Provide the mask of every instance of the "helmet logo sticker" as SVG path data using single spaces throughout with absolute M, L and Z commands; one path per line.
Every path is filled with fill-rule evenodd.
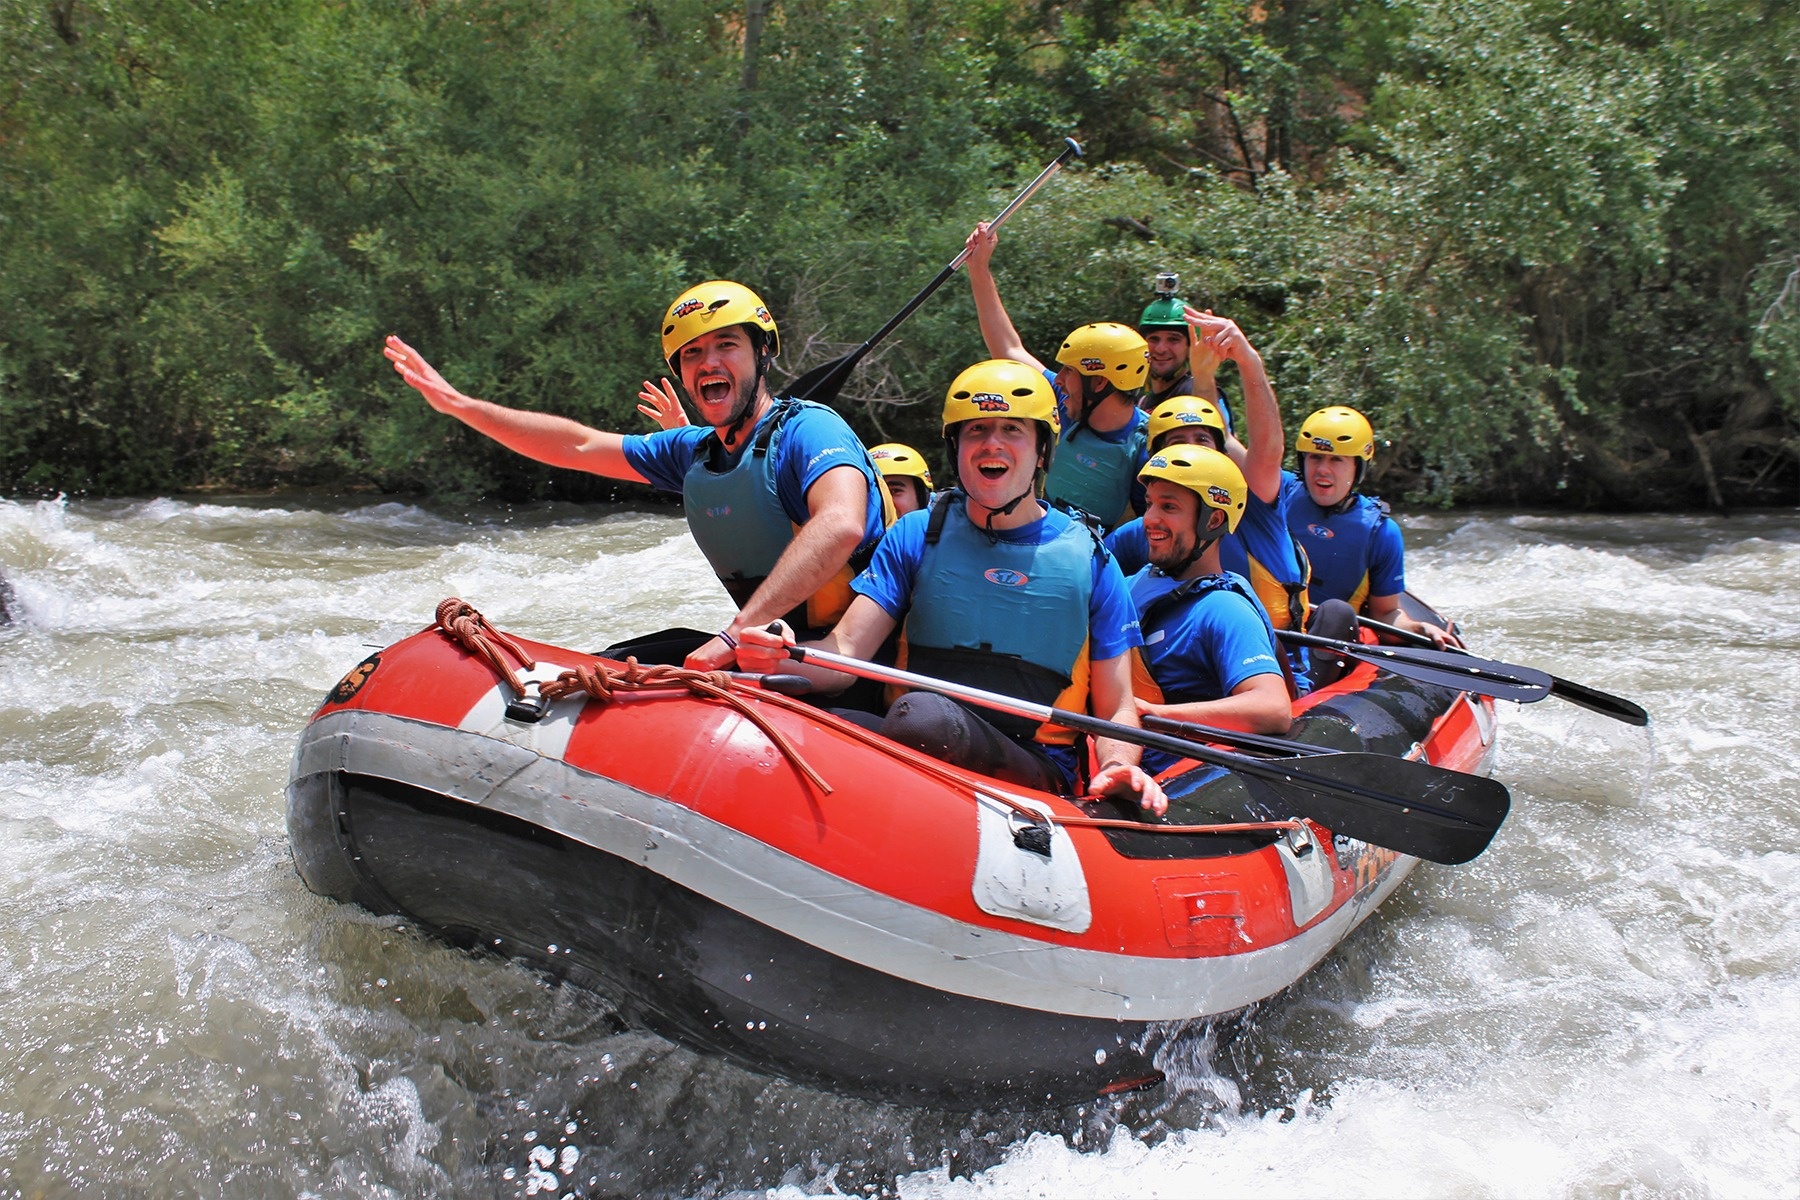
M 674 308 L 672 315 L 677 318 L 683 317 L 696 311 L 703 306 L 701 301 L 696 298 L 690 298 L 681 302 Z
M 1208 484 L 1207 489 L 1207 496 L 1212 505 L 1230 507 L 1232 498 L 1230 493 L 1226 488 L 1216 484 Z
M 1091 373 L 1103 370 L 1105 365 L 1103 361 L 1097 358 L 1091 357 L 1085 357 L 1080 360 L 1080 366 L 1083 371 Z
M 762 322 L 772 323 L 772 316 L 766 308 L 760 305 L 755 308 L 755 316 Z
M 984 572 L 984 578 L 993 583 L 1004 586 L 1015 587 L 1023 586 L 1029 582 L 1029 577 L 1022 573 L 1006 568 L 990 568 Z
M 1310 436 L 1310 440 L 1316 449 L 1322 453 L 1330 453 L 1334 448 L 1333 444 L 1330 439 L 1317 436 Z
M 975 394 L 970 398 L 977 411 L 988 412 L 1010 412 L 1010 406 L 1005 398 L 995 393 L 984 392 Z

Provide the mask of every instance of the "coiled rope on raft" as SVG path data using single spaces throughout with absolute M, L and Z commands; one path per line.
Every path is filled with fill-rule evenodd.
M 704 672 L 665 664 L 642 665 L 632 656 L 621 671 L 599 662 L 563 671 L 557 679 L 539 684 L 538 693 L 550 702 L 583 692 L 602 705 L 610 703 L 620 694 L 678 687 L 728 704 L 754 724 L 813 785 L 829 795 L 834 789 L 782 732 L 740 694 L 732 678 L 723 671 Z M 536 664 L 517 642 L 492 626 L 483 615 L 459 598 L 451 597 L 438 604 L 436 627 L 488 663 L 519 698 L 528 694 L 525 684 L 499 654 L 503 647 L 528 671 Z

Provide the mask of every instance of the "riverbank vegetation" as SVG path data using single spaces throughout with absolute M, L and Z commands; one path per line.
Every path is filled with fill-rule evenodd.
M 1387 441 L 1374 488 L 1396 499 L 1672 509 L 1796 502 L 1800 473 L 1800 8 L 1773 0 L 1087 0 L 358 0 L 12 0 L 0 32 L 0 491 L 136 494 L 203 487 L 362 487 L 409 494 L 595 498 L 612 485 L 535 466 L 430 411 L 381 358 L 382 335 L 399 332 L 470 393 L 635 432 L 637 382 L 660 369 L 655 325 L 670 297 L 701 277 L 737 277 L 762 291 L 782 325 L 784 369 L 796 374 L 861 342 L 956 253 L 971 224 L 991 213 L 1075 135 L 1088 152 L 1007 225 L 995 269 L 1020 331 L 1047 354 L 1078 321 L 1135 318 L 1157 270 L 1179 271 L 1187 298 L 1237 319 L 1264 350 L 1289 420 L 1327 402 L 1363 408 Z M 961 279 L 943 288 L 861 367 L 838 403 L 868 440 L 910 439 L 936 457 L 936 409 L 947 380 L 983 350 Z

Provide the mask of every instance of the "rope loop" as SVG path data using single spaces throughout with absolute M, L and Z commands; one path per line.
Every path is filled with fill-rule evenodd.
M 584 691 L 602 705 L 610 703 L 621 693 L 682 686 L 697 696 L 724 701 L 757 726 L 782 753 L 820 791 L 829 795 L 834 788 L 804 759 L 789 739 L 756 707 L 746 701 L 729 675 L 721 671 L 705 672 L 664 664 L 642 665 L 632 656 L 621 671 L 599 662 L 566 670 L 555 680 L 538 684 L 540 695 L 549 702 Z M 436 606 L 436 627 L 482 660 L 522 699 L 528 688 L 501 653 L 503 649 L 527 671 L 537 664 L 517 642 L 491 625 L 481 613 L 459 598 L 449 597 Z
M 747 702 L 729 675 L 721 671 L 704 672 L 666 664 L 642 665 L 634 656 L 626 659 L 625 670 L 616 670 L 598 662 L 564 671 L 557 679 L 540 685 L 540 693 L 550 701 L 583 691 L 602 705 L 612 702 L 619 693 L 682 686 L 695 695 L 725 702 L 754 724 L 809 781 L 822 792 L 829 795 L 834 789 L 758 707 Z
M 436 611 L 436 627 L 472 653 L 483 659 L 512 689 L 516 698 L 526 695 L 526 686 L 502 657 L 499 650 L 504 649 L 527 671 L 535 666 L 535 662 L 516 641 L 493 627 L 481 613 L 459 598 L 449 597 L 440 602 Z

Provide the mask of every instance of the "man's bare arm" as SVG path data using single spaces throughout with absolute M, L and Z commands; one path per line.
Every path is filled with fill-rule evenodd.
M 518 453 L 545 464 L 633 482 L 647 482 L 624 457 L 622 435 L 595 429 L 564 417 L 527 410 L 514 409 L 464 395 L 451 386 L 418 352 L 396 337 L 388 337 L 384 352 L 405 382 L 419 391 L 430 405 Z
M 1001 301 L 991 269 L 991 259 L 997 244 L 997 236 L 985 222 L 978 224 L 966 241 L 969 256 L 965 265 L 977 311 L 981 330 L 990 357 L 1015 361 L 1041 371 L 1044 365 L 1025 348 Z

